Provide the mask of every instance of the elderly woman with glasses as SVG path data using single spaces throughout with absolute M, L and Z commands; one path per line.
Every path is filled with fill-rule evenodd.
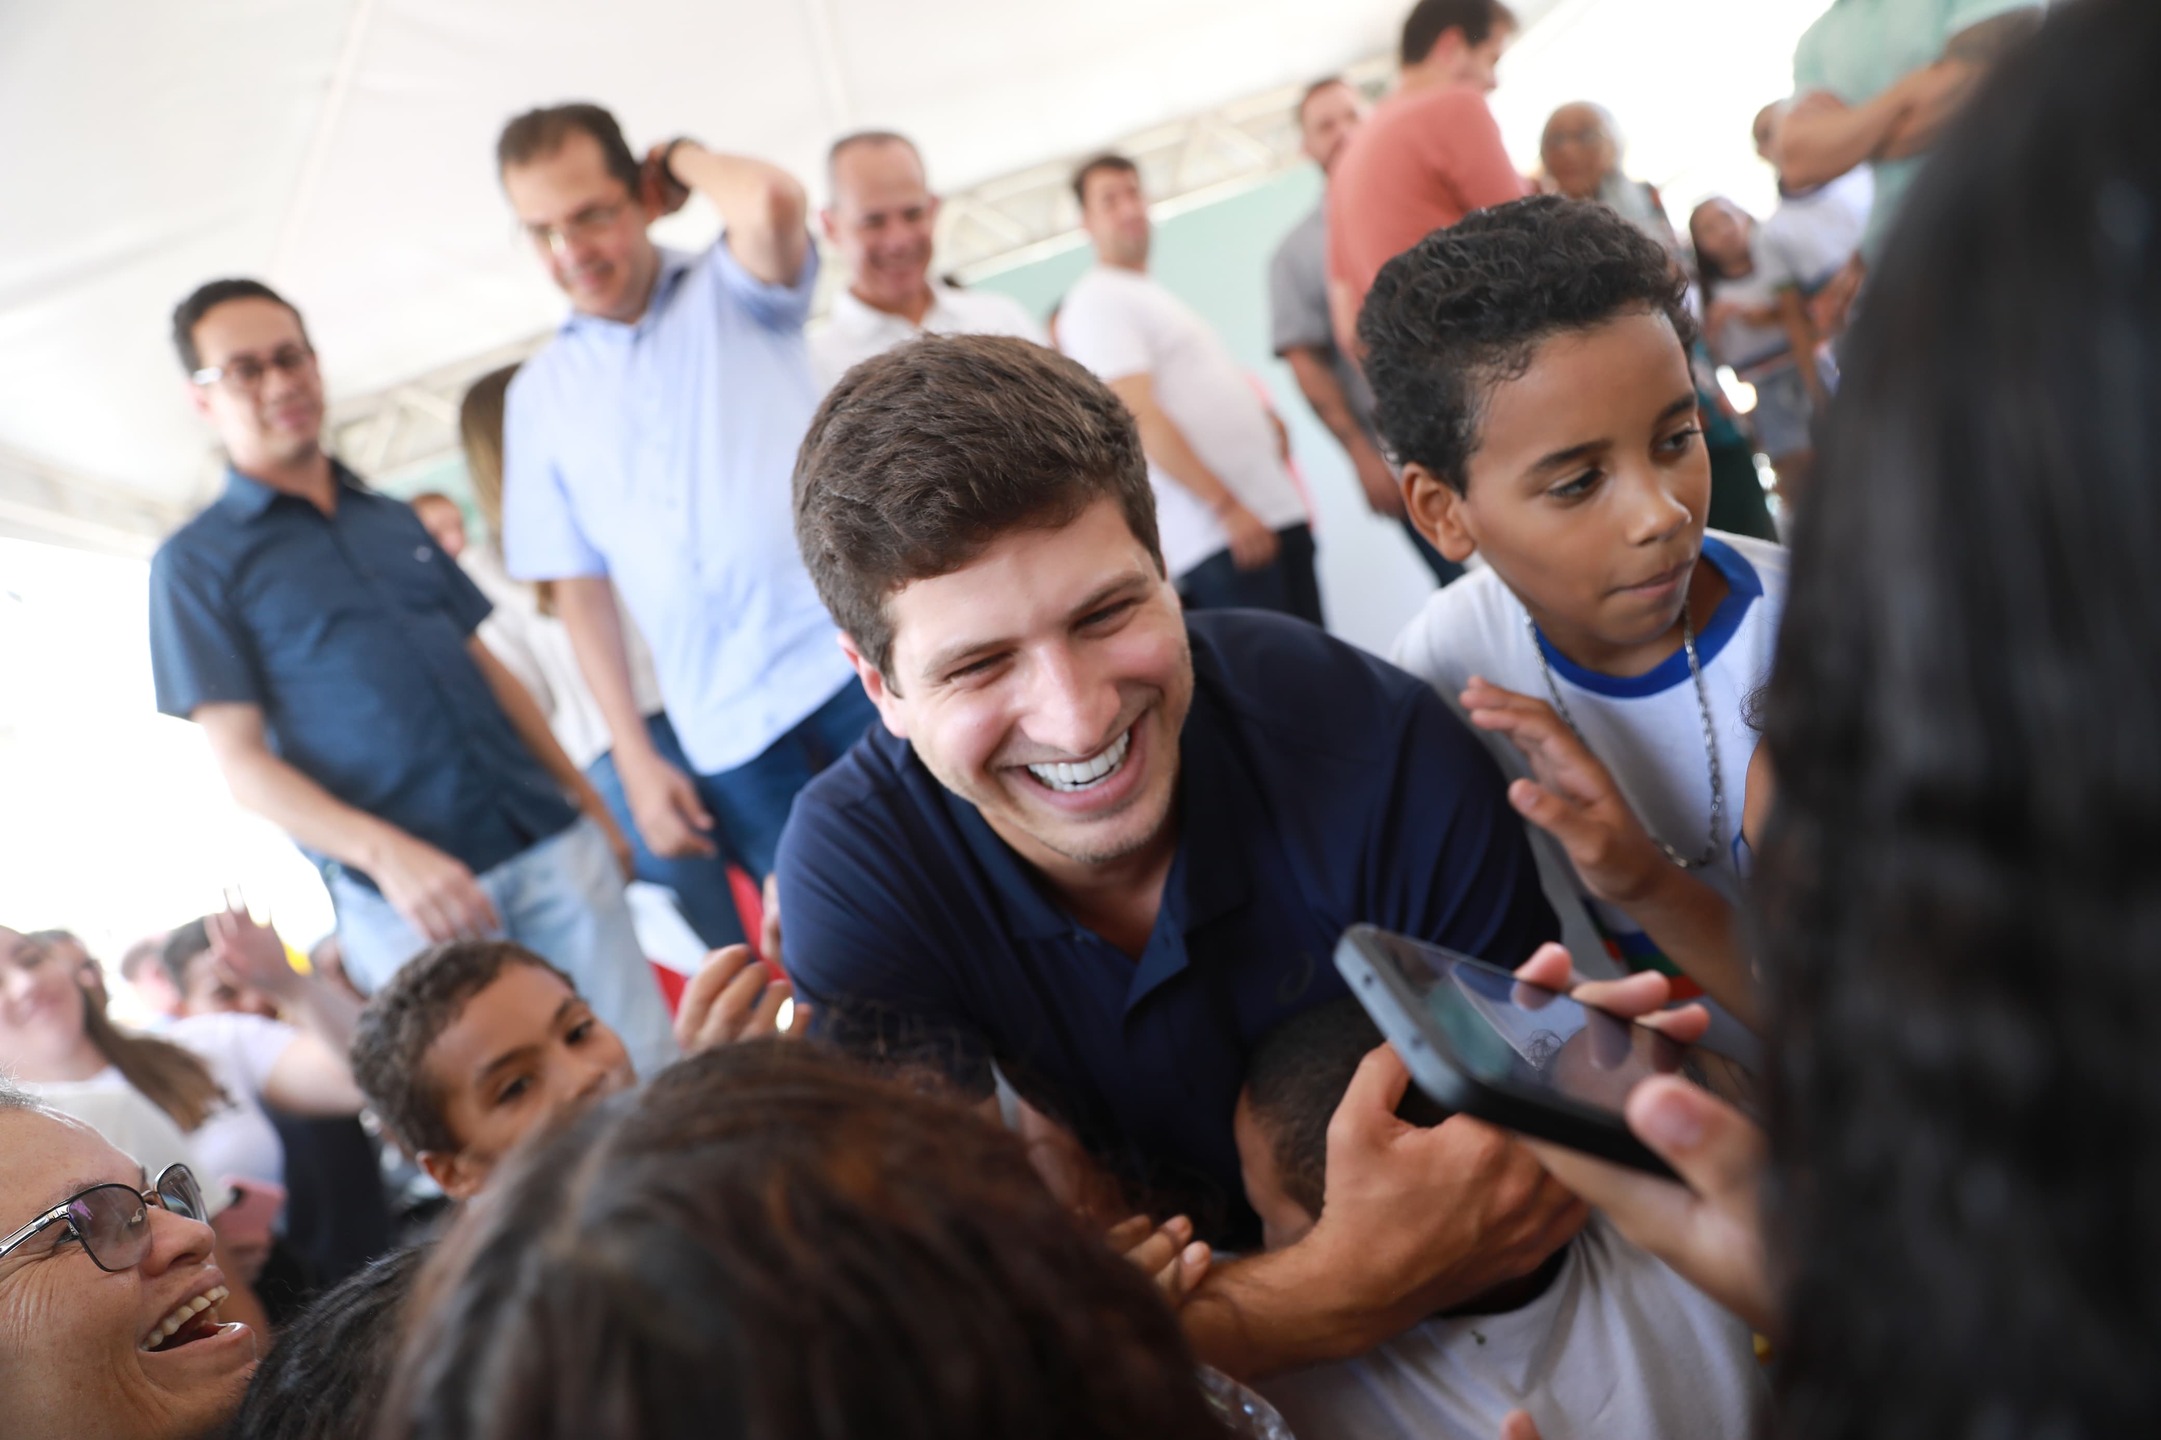
M 256 1332 L 219 1311 L 228 1294 L 224 1277 L 212 1260 L 213 1236 L 197 1182 L 184 1166 L 172 1166 L 154 1178 L 83 1123 L 44 1108 L 16 1089 L 0 1089 L 0 1301 L 0 1408 L 10 1440 L 95 1436 L 124 1440 L 187 1440 L 219 1434 L 237 1410 L 256 1357 Z

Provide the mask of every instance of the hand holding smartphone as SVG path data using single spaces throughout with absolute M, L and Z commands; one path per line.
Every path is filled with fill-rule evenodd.
M 1622 1112 L 1627 1095 L 1639 1081 L 1657 1074 L 1678 1074 L 1754 1116 L 1759 1110 L 1756 1078 L 1735 1060 L 1698 1046 L 1685 1045 L 1648 1026 L 1582 1004 L 1565 994 L 1518 980 L 1510 971 L 1426 943 L 1361 924 L 1347 931 L 1336 952 L 1337 965 L 1368 1012 L 1402 1057 L 1418 1087 L 1440 1105 L 1537 1138 L 1672 1179 L 1675 1172 L 1631 1133 Z

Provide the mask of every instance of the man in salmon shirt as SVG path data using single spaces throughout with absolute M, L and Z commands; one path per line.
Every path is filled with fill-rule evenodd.
M 1401 39 L 1399 87 L 1355 133 L 1330 177 L 1327 195 L 1328 263 L 1331 317 L 1344 355 L 1354 355 L 1357 312 L 1381 266 L 1438 228 L 1452 226 L 1468 213 L 1529 194 L 1527 183 L 1510 162 L 1485 96 L 1495 88 L 1497 62 L 1516 31 L 1515 17 L 1499 0 L 1419 0 L 1405 21 Z

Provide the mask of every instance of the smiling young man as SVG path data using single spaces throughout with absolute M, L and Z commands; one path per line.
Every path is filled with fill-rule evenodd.
M 1159 1212 L 1192 1214 L 1207 1239 L 1251 1243 L 1256 1225 L 1241 1196 L 1232 1114 L 1251 1044 L 1283 1019 L 1346 993 L 1330 955 L 1344 927 L 1365 920 L 1509 963 L 1555 933 L 1526 843 L 1489 756 L 1425 686 L 1298 620 L 1251 612 L 1183 613 L 1165 574 L 1140 436 L 1113 394 L 1071 361 L 1009 338 L 930 336 L 857 367 L 827 399 L 807 436 L 795 479 L 801 550 L 884 723 L 800 796 L 781 849 L 787 968 L 828 1032 L 852 1048 L 934 1065 L 987 1102 L 997 1068 L 1026 1100 Z M 1361 1137 L 1310 1243 L 1215 1271 L 1183 1313 L 1201 1351 L 1232 1372 L 1254 1373 L 1364 1348 L 1427 1309 L 1538 1265 L 1580 1216 L 1511 1143 L 1469 1121 L 1406 1138 L 1393 1126 L 1391 1099 L 1345 1131 Z
M 427 944 L 460 936 L 508 935 L 571 970 L 649 1064 L 673 1052 L 666 1012 L 633 931 L 623 891 L 629 850 L 595 789 L 565 756 L 530 694 L 474 634 L 491 607 L 403 503 L 378 494 L 323 449 L 324 381 L 299 312 L 256 280 L 218 280 L 199 288 L 174 311 L 173 334 L 194 407 L 222 440 L 230 461 L 222 495 L 159 547 L 149 578 L 151 655 L 159 709 L 200 725 L 234 798 L 279 826 L 326 869 L 349 973 L 372 990 Z
M 939 197 L 930 190 L 922 156 L 906 137 L 890 131 L 864 131 L 841 137 L 829 150 L 827 170 L 832 203 L 819 216 L 826 237 L 845 262 L 850 276 L 848 287 L 834 297 L 825 327 L 810 342 L 822 385 L 829 387 L 853 365 L 922 333 L 1008 334 L 1048 346 L 1049 338 L 1041 324 L 1017 301 L 991 291 L 960 288 L 931 277 Z
M 1686 349 L 1694 329 L 1662 248 L 1604 206 L 1549 195 L 1494 208 L 1429 237 L 1382 269 L 1360 323 L 1382 431 L 1403 463 L 1407 509 L 1436 546 L 1453 559 L 1482 555 L 1487 567 L 1433 597 L 1397 640 L 1391 658 L 1466 708 L 1509 765 L 1523 771 L 1509 798 L 1563 847 L 1543 857 L 1565 920 L 1586 903 L 1598 937 L 1570 936 L 1586 971 L 1606 961 L 1683 973 L 1745 1013 L 1752 988 L 1733 938 L 1732 908 L 1741 887 L 1735 854 L 1745 779 L 1757 741 L 1747 701 L 1768 675 L 1785 594 L 1786 552 L 1772 543 L 1705 530 L 1711 476 Z M 1569 729 L 1607 766 L 1639 822 L 1619 845 L 1578 809 L 1586 792 L 1544 739 Z

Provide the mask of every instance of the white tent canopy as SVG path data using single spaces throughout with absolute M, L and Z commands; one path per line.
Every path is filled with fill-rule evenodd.
M 301 306 L 322 355 L 333 405 L 447 372 L 546 332 L 562 304 L 514 237 L 492 168 L 493 140 L 506 117 L 537 104 L 590 97 L 615 109 L 635 147 L 682 132 L 779 161 L 818 184 L 824 146 L 849 128 L 892 127 L 915 136 L 948 195 L 1271 92 L 1388 51 L 1409 0 L 779 0 L 617 0 L 609 6 L 558 0 L 21 0 L 0 10 L 0 127 L 23 139 L 0 160 L 10 223 L 0 230 L 0 533 L 140 552 L 211 493 L 209 438 L 187 410 L 165 327 L 173 304 L 201 281 L 226 274 L 264 277 Z M 1519 164 L 1534 162 L 1538 124 L 1554 103 L 1587 96 L 1607 101 L 1630 132 L 1632 170 L 1667 185 L 1669 205 L 1719 187 L 1766 205 L 1770 180 L 1746 149 L 1746 115 L 1784 90 L 1793 40 L 1824 0 L 1515 0 L 1524 28 L 1494 105 Z M 709 236 L 713 218 L 695 206 L 662 230 L 680 244 Z
M 144 497 L 172 514 L 201 495 L 206 438 L 185 407 L 165 329 L 171 306 L 198 282 L 223 274 L 259 275 L 286 292 L 306 313 L 334 397 L 380 388 L 545 330 L 561 303 L 513 240 L 492 167 L 493 140 L 506 117 L 536 104 L 590 97 L 614 108 L 636 147 L 681 132 L 771 158 L 814 178 L 831 137 L 866 124 L 899 128 L 919 139 L 942 188 L 965 186 L 1386 49 L 1404 0 L 1095 0 L 1083 5 L 980 0 L 786 0 L 779 4 L 540 0 L 209 0 L 179 7 L 160 0 L 33 1 L 0 9 L 0 127 L 22 139 L 0 163 L 13 220 L 0 235 L 0 466 L 86 490 Z

